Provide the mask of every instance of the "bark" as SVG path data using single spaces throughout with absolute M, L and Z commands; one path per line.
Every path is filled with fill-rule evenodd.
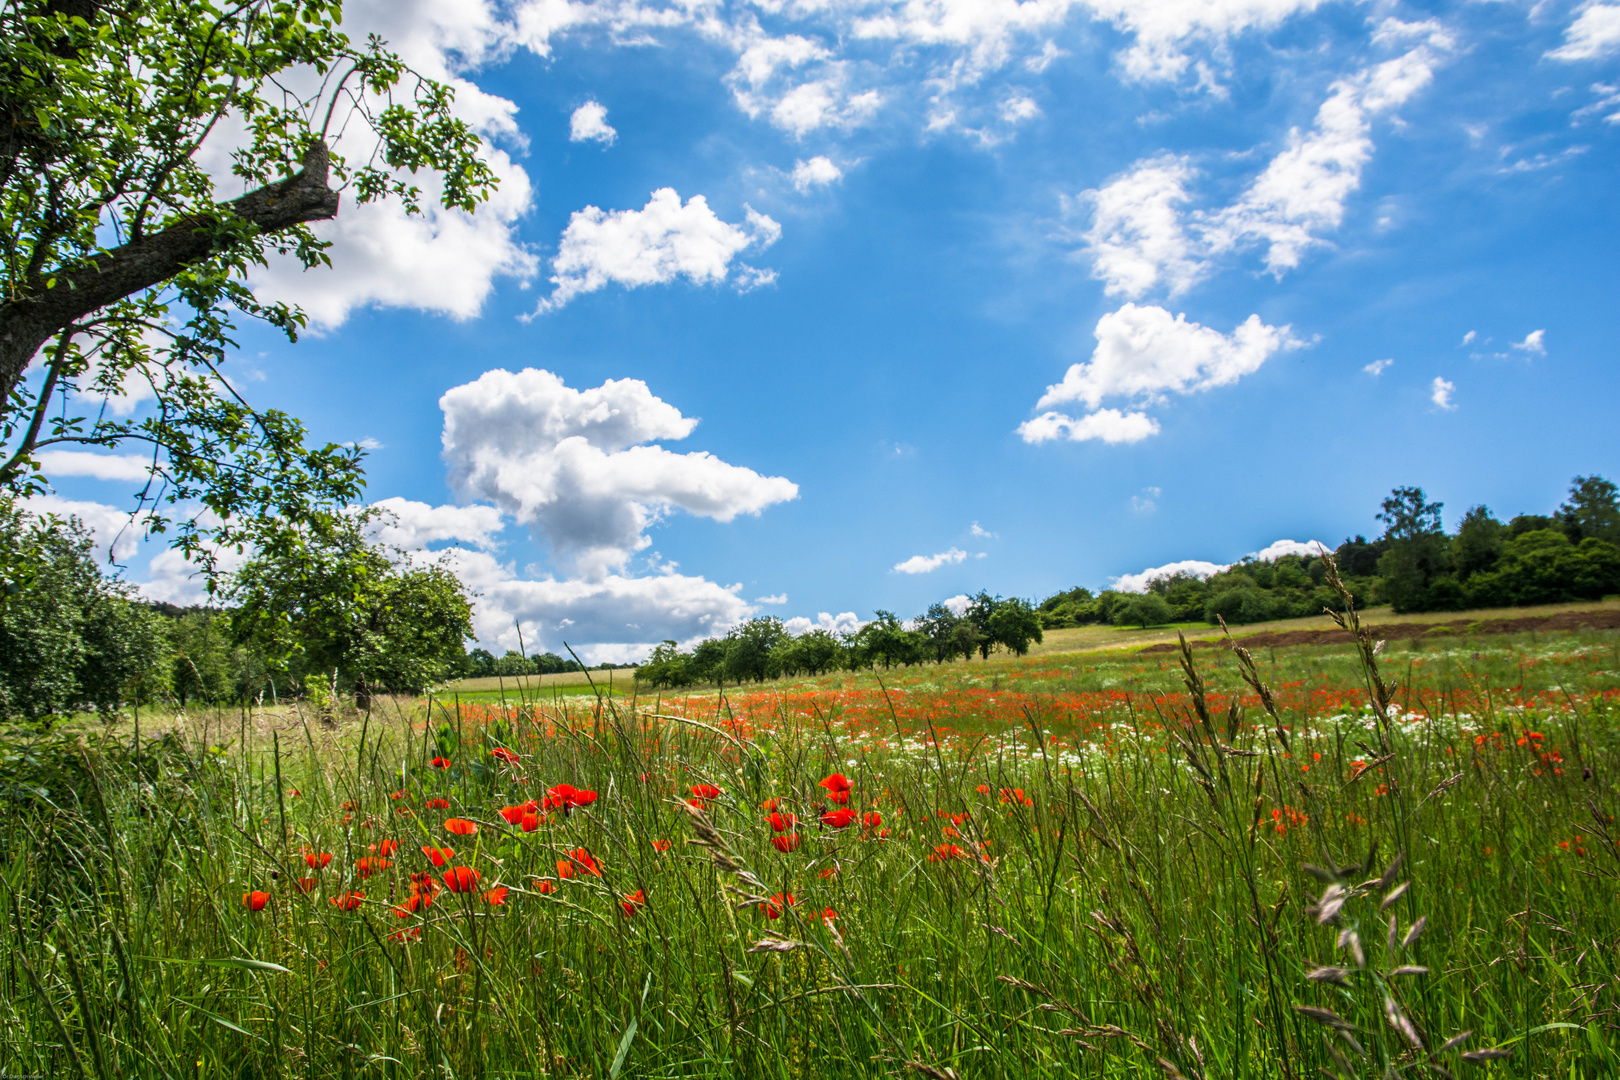
M 335 217 L 340 196 L 328 186 L 330 157 L 325 143 L 318 143 L 306 154 L 301 171 L 290 177 L 248 193 L 209 212 L 196 214 L 167 228 L 101 254 L 70 271 L 56 274 L 56 286 L 23 299 L 0 304 L 0 401 L 8 400 L 29 363 L 44 344 L 72 323 L 108 305 L 170 279 L 185 268 L 216 253 L 222 247 L 211 226 L 235 216 L 255 226 L 260 233 L 275 233 L 296 225 Z

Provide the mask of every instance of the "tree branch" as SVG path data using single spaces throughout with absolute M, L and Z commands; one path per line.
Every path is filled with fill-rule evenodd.
M 300 224 L 335 217 L 340 196 L 329 187 L 330 153 L 324 142 L 311 146 L 298 173 L 220 205 L 216 210 L 195 213 L 166 228 L 97 255 L 75 269 L 56 275 L 54 286 L 23 299 L 0 304 L 0 400 L 7 400 L 31 359 L 50 338 L 75 321 L 107 305 L 168 280 L 184 268 L 214 254 L 224 246 L 215 227 L 234 218 L 254 226 L 260 234 L 278 232 Z

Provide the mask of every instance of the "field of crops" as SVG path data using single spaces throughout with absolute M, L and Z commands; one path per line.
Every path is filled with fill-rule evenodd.
M 1358 647 L 1261 650 L 1248 666 L 1230 650 L 1029 659 L 821 679 L 708 695 L 408 702 L 329 725 L 295 711 L 170 717 L 5 740 L 0 848 L 0 1075 L 105 1077 L 1265 1077 L 1431 1075 L 1595 1078 L 1620 1073 L 1616 1009 L 1620 641 L 1610 632 L 1391 644 L 1372 660 Z

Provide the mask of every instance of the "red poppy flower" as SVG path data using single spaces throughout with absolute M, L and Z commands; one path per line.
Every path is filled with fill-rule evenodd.
M 292 787 L 289 792 L 291 798 L 299 798 L 302 794 L 301 790 Z
M 707 783 L 703 783 L 691 786 L 690 790 L 693 797 L 700 800 L 710 800 L 717 799 L 722 793 L 722 789 Z
M 374 874 L 392 866 L 391 860 L 373 857 L 363 857 L 357 861 L 356 868 L 362 878 L 367 878 Z
M 960 846 L 950 843 L 945 843 L 936 846 L 927 857 L 930 862 L 942 862 L 966 858 L 966 853 Z
M 454 892 L 461 893 L 471 892 L 475 889 L 481 877 L 478 871 L 469 867 L 461 866 L 452 868 L 443 874 L 443 879 L 447 888 Z
M 843 829 L 853 822 L 857 816 L 857 811 L 851 808 L 845 807 L 841 809 L 824 813 L 820 816 L 820 820 L 823 825 L 836 829 Z
M 448 809 L 450 805 L 449 801 L 445 798 L 436 796 L 427 800 L 425 806 L 429 809 Z
M 778 833 L 791 831 L 797 823 L 797 815 L 790 814 L 784 815 L 779 812 L 773 812 L 769 815 L 768 820 L 773 831 Z
M 661 853 L 666 852 L 670 849 L 671 843 L 668 839 L 655 839 L 651 841 L 651 845 L 655 851 Z
M 1034 801 L 1022 788 L 1004 789 L 1000 790 L 1000 801 L 1003 805 L 1011 803 L 1016 805 L 1029 806 L 1034 805 Z
M 430 906 L 433 900 L 433 895 L 419 892 L 411 895 L 392 910 L 396 918 L 405 919 L 410 917 L 421 909 Z
M 639 908 L 644 907 L 646 902 L 643 890 L 638 889 L 635 893 L 626 894 L 620 902 L 620 906 L 626 918 L 633 917 Z
M 434 867 L 442 867 L 454 858 L 455 853 L 453 848 L 436 848 L 429 846 L 423 846 L 421 850 L 427 856 Z
M 311 877 L 305 877 L 295 880 L 295 886 L 299 891 L 307 894 L 315 889 L 318 884 L 318 879 Z
M 829 906 L 823 909 L 820 915 L 821 919 L 825 922 L 830 923 L 836 920 L 840 917 L 836 910 Z
M 820 870 L 818 876 L 823 879 L 831 878 L 839 874 L 840 870 L 838 863 L 834 862 Z
M 771 843 L 778 851 L 785 854 L 795 850 L 802 845 L 802 836 L 796 832 L 791 832 L 784 835 L 776 835 L 771 837 Z
M 402 788 L 391 793 L 389 797 L 393 800 L 401 800 L 406 798 L 406 793 Z
M 862 822 L 865 827 L 870 828 L 875 828 L 881 826 L 883 821 L 882 813 L 875 811 L 869 811 L 862 816 Z
M 556 864 L 559 879 L 574 879 L 577 875 L 573 863 L 567 860 L 558 860 Z
M 540 815 L 531 810 L 524 814 L 519 823 L 521 830 L 526 833 L 535 831 L 543 819 Z
M 267 905 L 271 897 L 270 893 L 263 891 L 256 890 L 243 894 L 243 904 L 252 912 L 262 911 Z
M 554 879 L 539 879 L 536 884 L 537 891 L 543 894 L 550 894 L 556 891 L 558 884 Z
M 366 893 L 359 891 L 347 891 L 328 898 L 329 902 L 341 911 L 352 911 L 359 907 Z
M 779 799 L 775 798 L 770 798 L 760 805 L 762 809 L 768 812 L 773 812 L 779 810 Z
M 351 800 L 343 803 L 340 808 L 346 811 L 357 811 L 360 807 L 359 802 Z
M 490 750 L 491 756 L 507 763 L 515 765 L 521 760 L 520 756 L 513 751 L 504 747 L 497 747 Z
M 329 853 L 320 853 L 308 851 L 305 854 L 305 859 L 308 866 L 313 869 L 321 869 L 330 863 L 333 856 Z
M 381 841 L 377 844 L 371 847 L 379 856 L 388 856 L 394 853 L 398 848 L 400 842 L 391 839 Z
M 520 823 L 525 814 L 529 812 L 525 806 L 521 805 L 504 806 L 499 810 L 499 814 L 510 824 L 516 825 Z
M 415 940 L 420 940 L 422 933 L 421 926 L 416 926 L 394 933 L 390 935 L 390 941 L 397 943 L 405 943 Z
M 444 821 L 444 827 L 450 834 L 466 836 L 476 834 L 478 830 L 477 824 L 469 820 L 460 818 L 451 818 Z
M 831 802 L 841 805 L 848 802 L 853 786 L 850 780 L 841 773 L 834 773 L 819 781 L 818 785 L 825 789 Z
M 987 784 L 979 784 L 975 790 L 982 795 L 988 795 L 990 789 Z
M 581 869 L 597 877 L 602 876 L 599 864 L 587 849 L 581 847 L 568 852 L 568 858 Z
M 430 760 L 429 765 L 434 768 L 439 769 L 448 769 L 451 765 L 451 760 L 441 756 L 436 756 Z
M 509 889 L 505 886 L 498 886 L 485 893 L 485 899 L 488 904 L 493 905 L 504 906 Z
M 786 907 L 796 905 L 797 901 L 793 893 L 779 893 L 772 896 L 771 900 L 759 905 L 760 912 L 765 915 L 767 919 L 774 920 L 780 918 Z

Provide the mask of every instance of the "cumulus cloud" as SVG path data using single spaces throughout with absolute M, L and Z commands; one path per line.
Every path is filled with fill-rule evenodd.
M 570 141 L 576 142 L 595 141 L 605 146 L 610 145 L 616 140 L 617 131 L 607 123 L 607 108 L 596 101 L 591 99 L 573 111 L 570 117 Z
M 945 565 L 962 563 L 967 557 L 967 552 L 953 547 L 946 551 L 932 555 L 915 555 L 897 564 L 892 568 L 896 572 L 907 574 L 918 574 L 927 573 Z
M 490 553 L 457 548 L 441 556 L 445 565 L 477 594 L 473 619 L 475 635 L 485 647 L 497 652 L 518 648 L 518 626 L 527 650 L 564 653 L 564 643 L 573 647 L 587 662 L 640 660 L 660 641 L 670 638 L 688 646 L 705 637 L 721 635 L 751 615 L 755 609 L 738 595 L 741 585 L 723 586 L 704 578 L 670 572 L 641 577 L 612 574 L 590 579 L 563 579 L 542 575 L 524 577 Z
M 759 597 L 755 599 L 754 603 L 764 605 L 776 606 L 788 603 L 788 595 L 784 593 Z
M 1181 560 L 1131 574 L 1125 574 L 1111 580 L 1111 587 L 1119 591 L 1139 593 L 1146 592 L 1153 581 L 1183 573 L 1203 579 L 1230 568 L 1234 563 L 1222 564 L 1201 560 Z M 1246 556 L 1243 561 L 1274 561 L 1288 555 L 1316 555 L 1333 550 L 1319 541 L 1300 542 L 1289 539 L 1282 539 Z
M 846 612 L 835 615 L 822 611 L 814 621 L 806 617 L 795 617 L 784 620 L 784 627 L 792 636 L 800 636 L 813 630 L 821 630 L 835 634 L 845 634 L 857 632 L 866 623 L 853 612 Z
M 1547 53 L 1549 58 L 1569 62 L 1599 59 L 1620 49 L 1620 5 L 1590 1 L 1581 8 L 1575 20 L 1566 28 L 1564 45 Z
M 145 534 L 147 515 L 96 502 L 66 499 L 54 494 L 38 494 L 22 500 L 22 506 L 36 515 L 53 515 L 62 519 L 77 518 L 90 533 L 98 556 L 105 560 L 124 561 L 138 549 Z
M 371 525 L 369 538 L 379 543 L 408 550 L 422 549 L 433 543 L 450 541 L 468 544 L 478 549 L 489 550 L 497 545 L 496 537 L 505 527 L 500 510 L 492 506 L 476 505 L 465 506 L 443 505 L 437 506 L 393 496 L 370 505 L 385 513 Z
M 828 186 L 841 180 L 844 174 L 840 168 L 827 157 L 818 155 L 807 160 L 796 161 L 791 177 L 795 188 L 802 193 L 819 186 Z
M 1528 355 L 1543 356 L 1547 353 L 1544 342 L 1545 329 L 1538 329 L 1529 333 L 1522 341 L 1512 343 L 1511 347 Z
M 972 605 L 972 598 L 965 594 L 959 594 L 942 601 L 942 605 L 958 617 L 963 616 Z
M 726 281 L 735 257 L 750 247 L 767 248 L 780 237 L 781 227 L 771 218 L 745 207 L 745 223 L 736 226 L 719 219 L 702 195 L 694 195 L 684 205 L 674 188 L 657 189 L 643 209 L 606 212 L 592 205 L 572 214 L 553 263 L 555 291 L 538 306 L 541 312 L 558 309 L 576 297 L 615 283 L 627 288 L 667 283 L 681 276 L 695 284 L 711 284 Z
M 1048 411 L 1020 425 L 1016 432 L 1028 443 L 1036 444 L 1061 439 L 1077 442 L 1097 440 L 1113 445 L 1135 443 L 1157 434 L 1161 428 L 1156 420 L 1141 412 L 1125 413 L 1117 409 L 1107 408 L 1098 410 L 1078 418 L 1054 411 Z
M 1455 390 L 1455 384 L 1437 375 L 1432 382 L 1430 399 L 1437 408 L 1446 411 L 1454 411 L 1456 407 L 1452 400 L 1452 395 Z
M 1077 441 L 1096 438 L 1113 443 L 1134 442 L 1157 433 L 1158 424 L 1143 413 L 1098 408 L 1106 397 L 1126 397 L 1142 402 L 1162 401 L 1168 393 L 1187 394 L 1229 384 L 1258 369 L 1276 352 L 1301 346 L 1288 326 L 1272 327 L 1253 314 L 1228 335 L 1157 307 L 1127 303 L 1117 311 L 1101 316 L 1095 330 L 1097 344 L 1090 361 L 1071 365 L 1061 382 L 1050 386 L 1036 404 L 1037 410 L 1074 402 L 1092 411 L 1079 419 L 1051 410 L 1019 427 L 1026 442 L 1036 443 L 1062 437 Z
M 556 374 L 533 368 L 514 373 L 499 368 L 445 393 L 439 402 L 445 418 L 442 444 L 451 484 L 462 498 L 486 500 L 528 526 L 562 558 L 588 577 L 599 578 L 651 543 L 645 531 L 665 514 L 678 510 L 724 522 L 797 497 L 798 486 L 784 477 L 769 477 L 700 452 L 677 454 L 651 442 L 686 438 L 698 422 L 655 396 L 640 379 L 610 380 L 584 391 L 568 388 Z
M 531 206 L 531 179 L 504 149 L 487 141 L 482 154 L 501 183 L 475 215 L 439 207 L 440 184 L 427 172 L 408 177 L 422 188 L 421 213 L 409 216 L 396 200 L 361 204 L 347 193 L 337 218 L 312 226 L 317 236 L 331 242 L 332 267 L 306 271 L 294 257 L 273 255 L 266 266 L 253 269 L 249 279 L 257 295 L 302 306 L 316 328 L 338 327 L 354 309 L 372 306 L 413 308 L 464 320 L 477 314 L 499 278 L 531 279 L 539 263 L 516 237 L 517 224 Z M 454 113 L 487 139 L 522 146 L 514 102 L 483 91 L 473 79 L 480 67 L 507 54 L 512 25 L 500 19 L 492 0 L 361 0 L 345 4 L 343 30 L 356 40 L 376 32 L 418 72 L 450 84 L 455 91 Z M 228 194 L 230 186 L 230 150 L 244 140 L 241 127 L 228 122 L 219 125 L 198 159 Z M 334 142 L 334 150 L 354 162 L 370 158 L 376 141 L 365 124 L 351 123 Z
M 1364 366 L 1363 371 L 1375 377 L 1380 375 L 1394 363 L 1393 359 L 1386 358 L 1374 361 Z
M 34 455 L 45 475 L 52 478 L 69 476 L 88 477 L 104 480 L 143 481 L 148 477 L 152 466 L 152 457 L 138 454 L 103 454 L 86 451 L 60 450 L 44 450 Z

